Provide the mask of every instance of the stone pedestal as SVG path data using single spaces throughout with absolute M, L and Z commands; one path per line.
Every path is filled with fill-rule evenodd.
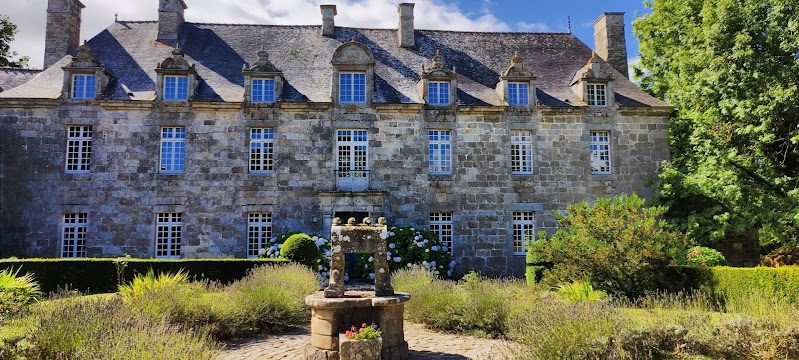
M 312 309 L 311 324 L 311 341 L 305 352 L 305 359 L 310 360 L 339 360 L 339 335 L 353 326 L 360 327 L 361 324 L 377 324 L 382 332 L 382 349 L 381 360 L 406 360 L 409 356 L 407 343 L 404 339 L 403 319 L 404 311 L 404 303 L 410 299 L 410 294 L 399 293 L 389 296 L 377 296 L 371 291 L 346 291 L 343 297 L 335 298 L 326 298 L 322 292 L 315 293 L 306 297 L 305 302 Z

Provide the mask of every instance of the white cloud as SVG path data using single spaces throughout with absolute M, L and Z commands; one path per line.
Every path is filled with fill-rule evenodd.
M 550 28 L 547 24 L 543 23 L 536 23 L 520 22 L 516 22 L 516 30 L 523 32 L 551 32 Z
M 310 0 L 186 0 L 189 7 L 186 12 L 186 21 L 216 23 L 279 24 L 321 24 L 320 3 L 335 3 L 337 8 L 336 24 L 342 26 L 392 28 L 397 26 L 396 6 L 401 0 L 344 0 L 332 1 Z M 418 0 L 415 6 L 415 27 L 426 29 L 484 31 L 545 31 L 549 28 L 545 24 L 519 23 L 512 26 L 501 20 L 488 10 L 488 6 L 483 6 L 477 14 L 465 12 L 456 5 L 445 0 Z M 81 40 L 91 38 L 113 22 L 115 13 L 119 14 L 119 20 L 156 20 L 158 0 L 81 0 L 86 6 L 82 15 Z M 43 59 L 46 12 L 46 0 L 27 0 L 25 6 L 7 7 L 3 10 L 20 29 L 11 49 L 31 58 L 31 67 L 40 67 Z

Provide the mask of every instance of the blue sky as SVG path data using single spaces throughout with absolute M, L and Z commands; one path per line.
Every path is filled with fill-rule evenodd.
M 625 12 L 627 36 L 628 56 L 631 60 L 637 58 L 638 41 L 632 36 L 631 20 L 647 12 L 642 0 L 563 0 L 557 1 L 525 0 L 185 0 L 188 5 L 186 20 L 192 22 L 271 24 L 321 24 L 320 4 L 335 4 L 339 8 L 335 23 L 340 26 L 395 28 L 397 24 L 396 5 L 402 1 L 415 2 L 415 20 L 417 28 L 475 31 L 507 31 L 568 32 L 568 20 L 571 16 L 572 32 L 593 48 L 593 23 L 602 12 L 617 11 Z M 19 28 L 16 40 L 12 43 L 11 50 L 31 58 L 30 67 L 37 68 L 42 67 L 47 0 L 24 0 L 25 6 L 11 6 L 0 8 L 0 14 L 8 15 Z M 157 20 L 158 0 L 81 0 L 86 7 L 82 15 L 81 39 L 86 40 L 96 35 L 113 22 L 114 15 L 118 14 L 120 20 Z

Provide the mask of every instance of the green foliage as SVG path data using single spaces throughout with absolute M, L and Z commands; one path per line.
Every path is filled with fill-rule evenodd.
M 295 234 L 288 237 L 280 249 L 281 255 L 293 261 L 307 266 L 312 269 L 316 270 L 322 261 L 322 253 L 310 236 L 306 234 Z
M 452 278 L 455 264 L 452 258 L 449 248 L 442 244 L 434 233 L 409 227 L 391 227 L 387 240 L 387 258 L 390 271 L 395 271 L 412 266 L 418 266 L 427 268 L 438 275 Z M 357 268 L 362 271 L 362 278 L 373 278 L 374 265 L 371 259 L 372 255 L 361 255 L 359 259 Z
M 571 302 L 590 301 L 608 300 L 609 296 L 605 292 L 598 290 L 594 290 L 589 281 L 584 280 L 582 281 L 576 281 L 570 284 L 565 284 L 558 287 L 557 294 L 563 299 Z
M 528 285 L 534 285 L 541 281 L 544 272 L 546 268 L 544 266 L 534 265 L 526 265 L 526 272 L 525 277 Z
M 189 331 L 142 314 L 116 297 L 86 300 L 57 300 L 48 302 L 46 306 L 38 306 L 27 319 L 30 329 L 14 338 L 6 338 L 0 349 L 0 358 L 17 359 L 160 359 L 168 360 L 199 359 L 214 359 L 218 353 L 219 347 L 204 332 L 197 329 Z
M 799 25 L 796 2 L 789 0 L 653 0 L 646 2 L 653 12 L 634 21 L 634 32 L 640 41 L 640 64 L 636 74 L 644 88 L 675 106 L 676 111 L 670 120 L 670 134 L 672 161 L 661 173 L 658 201 L 669 208 L 667 216 L 671 225 L 685 234 L 690 241 L 706 245 L 729 236 L 757 236 L 767 251 L 777 248 L 799 249 L 799 86 Z
M 18 55 L 16 54 L 18 53 L 10 51 L 10 45 L 13 41 L 17 32 L 17 26 L 9 20 L 8 16 L 0 15 L 0 67 L 5 67 L 22 68 L 26 67 L 29 60 L 29 58 L 25 56 L 20 57 L 16 60 L 11 60 Z
M 376 339 L 380 337 L 382 333 L 375 324 L 370 325 L 363 323 L 359 329 L 354 326 L 352 326 L 350 330 L 345 331 L 344 335 L 347 339 L 354 340 L 367 340 Z
M 174 274 L 162 273 L 156 275 L 154 271 L 151 269 L 145 274 L 138 274 L 134 277 L 133 281 L 128 284 L 120 285 L 118 290 L 121 295 L 125 297 L 141 297 L 151 292 L 174 286 L 180 284 L 188 283 L 188 275 L 184 272 L 182 270 Z
M 278 264 L 288 262 L 284 259 L 187 259 L 171 260 L 122 258 L 124 265 L 123 271 L 118 272 L 120 261 L 114 258 L 50 259 L 30 258 L 32 259 L 0 259 L 0 270 L 21 268 L 20 274 L 34 274 L 43 292 L 50 293 L 66 288 L 91 293 L 115 292 L 119 284 L 129 282 L 138 274 L 144 274 L 152 269 L 156 273 L 176 273 L 183 270 L 193 280 L 204 280 L 215 281 L 227 284 L 246 276 L 249 270 L 255 267 L 267 264 Z
M 19 275 L 20 269 L 15 270 L 9 268 L 0 270 L 0 323 L 4 317 L 15 315 L 25 310 L 39 298 L 41 294 L 40 287 L 31 274 Z
M 561 228 L 551 236 L 542 235 L 528 250 L 533 257 L 544 263 L 552 264 L 552 268 L 544 273 L 543 283 L 553 287 L 565 283 L 588 279 L 598 288 L 614 295 L 638 297 L 648 290 L 656 289 L 664 282 L 663 275 L 676 252 L 682 246 L 680 238 L 665 228 L 659 218 L 665 210 L 657 207 L 644 207 L 644 200 L 637 196 L 622 195 L 614 198 L 599 198 L 592 206 L 584 202 L 567 206 L 567 217 L 556 212 Z
M 786 266 L 777 268 L 765 267 L 744 268 L 728 267 L 714 267 L 710 268 L 688 267 L 677 267 L 672 270 L 672 278 L 684 288 L 695 289 L 711 295 L 725 303 L 747 301 L 754 297 L 760 297 L 770 301 L 779 300 L 799 304 L 799 266 Z
M 680 265 L 693 266 L 709 267 L 726 265 L 726 259 L 720 252 L 714 249 L 702 246 L 695 246 L 688 249 L 685 256 L 685 261 Z

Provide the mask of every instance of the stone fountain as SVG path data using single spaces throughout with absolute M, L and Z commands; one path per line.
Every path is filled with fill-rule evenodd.
M 311 309 L 311 340 L 305 351 L 305 359 L 310 360 L 339 360 L 339 335 L 354 325 L 359 328 L 360 324 L 377 324 L 382 332 L 381 360 L 404 360 L 409 358 L 408 345 L 404 338 L 403 323 L 404 305 L 410 298 L 409 294 L 395 293 L 391 285 L 386 252 L 386 242 L 388 231 L 385 218 L 380 217 L 377 225 L 372 225 L 370 218 L 366 218 L 359 224 L 351 217 L 344 226 L 339 218 L 334 219 L 331 231 L 331 261 L 329 286 L 324 290 L 306 297 L 305 302 Z M 374 259 L 375 286 L 373 291 L 347 290 L 343 280 L 345 269 L 345 257 L 346 253 L 370 253 Z

